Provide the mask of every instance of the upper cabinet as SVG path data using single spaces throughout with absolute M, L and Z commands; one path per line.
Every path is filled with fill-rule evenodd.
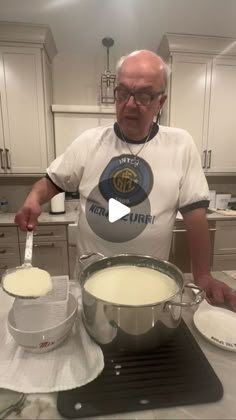
M 236 101 L 236 51 L 235 40 L 226 38 L 193 36 L 170 34 L 166 34 L 161 43 L 158 52 L 169 65 L 171 70 L 170 81 L 168 89 L 168 101 L 162 116 L 161 123 L 186 129 L 193 136 L 202 159 L 202 167 L 206 173 L 235 173 L 236 169 L 235 141 L 236 123 L 235 113 Z
M 49 162 L 54 158 L 53 116 L 51 111 L 52 97 L 52 87 L 51 64 L 53 58 L 56 53 L 56 49 L 50 29 L 44 25 L 35 25 L 17 24 L 0 22 L 0 174 L 44 174 Z

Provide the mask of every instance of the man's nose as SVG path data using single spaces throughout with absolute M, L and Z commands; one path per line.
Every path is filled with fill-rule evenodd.
M 136 108 L 136 103 L 133 95 L 130 95 L 130 96 L 126 103 L 126 106 L 135 106 Z

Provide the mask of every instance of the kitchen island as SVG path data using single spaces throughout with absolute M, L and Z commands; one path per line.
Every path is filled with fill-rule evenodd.
M 185 321 L 196 340 L 222 383 L 224 390 L 224 394 L 222 399 L 215 403 L 201 404 L 168 408 L 125 413 L 105 416 L 95 418 L 114 419 L 124 419 L 128 420 L 137 419 L 220 419 L 236 419 L 236 392 L 235 383 L 236 361 L 236 353 L 224 350 L 213 345 L 206 340 L 197 330 L 193 323 L 193 314 L 196 309 L 192 308 L 190 309 L 183 309 L 182 314 Z M 16 412 L 10 414 L 6 419 L 48 419 L 60 419 L 61 417 L 56 408 L 57 394 L 54 393 L 50 394 L 33 394 L 27 395 L 21 408 Z M 224 281 L 230 286 L 236 289 L 236 280 L 228 275 L 217 271 L 214 275 L 217 279 Z M 186 275 L 187 282 L 192 280 L 191 275 Z

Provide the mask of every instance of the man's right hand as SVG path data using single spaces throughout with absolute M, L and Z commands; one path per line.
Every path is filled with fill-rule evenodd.
M 15 222 L 19 225 L 20 229 L 24 231 L 30 230 L 34 230 L 38 223 L 38 218 L 41 213 L 41 206 L 37 203 L 27 203 L 26 201 L 16 214 L 15 218 Z

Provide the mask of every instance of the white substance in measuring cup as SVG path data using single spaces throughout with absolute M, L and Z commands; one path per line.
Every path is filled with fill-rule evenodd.
M 52 283 L 50 274 L 46 271 L 35 267 L 31 267 L 27 268 L 21 268 L 15 271 L 8 273 L 4 278 L 4 290 L 8 293 L 15 296 L 22 297 L 38 297 L 46 295 L 52 288 Z

